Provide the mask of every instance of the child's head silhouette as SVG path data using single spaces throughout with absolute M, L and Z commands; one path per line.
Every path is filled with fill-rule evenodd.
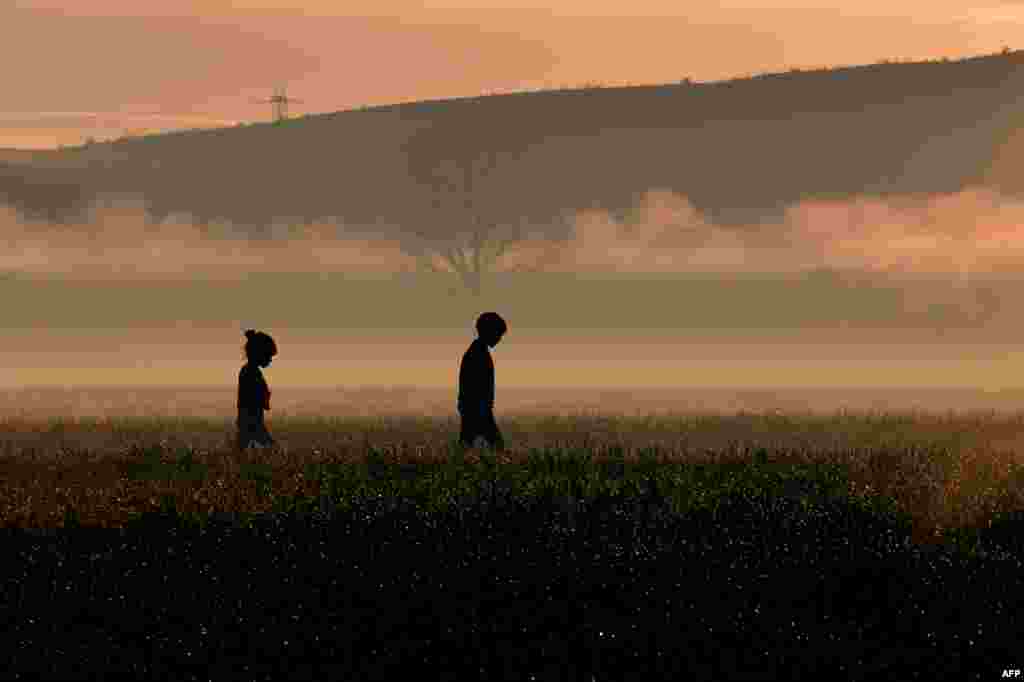
M 479 337 L 487 346 L 492 347 L 496 345 L 507 331 L 507 325 L 504 319 L 494 312 L 485 312 L 479 316 L 476 322 L 476 327 Z
M 245 332 L 247 339 L 244 349 L 248 361 L 264 367 L 269 365 L 273 356 L 277 355 L 277 348 L 273 339 L 267 334 L 250 329 Z

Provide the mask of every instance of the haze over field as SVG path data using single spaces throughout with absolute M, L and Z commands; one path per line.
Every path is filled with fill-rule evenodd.
M 451 391 L 478 312 L 497 309 L 511 328 L 495 352 L 499 390 L 561 388 L 810 387 L 1015 387 L 1024 368 L 1015 305 L 1024 289 L 1024 209 L 1021 52 L 933 64 L 876 64 L 880 59 L 952 59 L 1001 47 L 1021 20 L 1005 5 L 963 11 L 943 3 L 844 7 L 689 6 L 686 13 L 658 3 L 639 4 L 628 19 L 573 5 L 516 10 L 393 5 L 396 12 L 347 16 L 308 2 L 306 17 L 265 6 L 177 5 L 172 16 L 109 1 L 83 7 L 47 0 L 0 10 L 16 41 L 51 31 L 73 53 L 83 26 L 117 39 L 158 25 L 160 38 L 136 50 L 139 67 L 85 89 L 78 68 L 110 66 L 102 49 L 78 60 L 41 58 L 31 79 L 19 72 L 0 131 L 0 253 L 0 294 L 5 302 L 0 386 L 55 385 L 234 386 L 246 327 L 272 333 L 282 352 L 267 374 L 273 388 L 405 385 Z M 155 131 L 262 119 L 250 102 L 283 80 L 303 102 L 287 124 L 200 131 L 53 150 L 86 137 L 116 139 L 145 108 Z M 468 236 L 474 224 L 491 225 L 512 243 L 482 273 L 480 297 L 443 257 L 445 247 Z M 360 106 L 583 83 L 672 83 L 663 87 L 486 97 L 353 111 Z M 370 36 L 376 52 L 396 51 L 373 69 L 351 69 Z M 494 177 L 457 166 L 489 153 L 500 159 Z M 203 58 L 218 40 L 232 58 L 211 71 Z M 436 175 L 449 162 L 470 182 L 447 193 L 459 180 Z M 184 62 L 169 60 L 186 37 L 193 47 Z M 679 46 L 678 62 L 666 59 L 665 45 Z M 193 62 L 203 79 L 184 73 Z
M 186 221 L 146 227 L 138 207 L 98 209 L 94 222 L 70 227 L 20 223 L 7 211 L 4 229 L 15 248 L 3 254 L 3 268 L 19 273 L 6 290 L 27 276 L 26 296 L 9 305 L 0 385 L 168 385 L 231 386 L 241 362 L 242 329 L 264 328 L 276 337 L 282 353 L 267 373 L 275 388 L 405 385 L 451 389 L 478 309 L 498 309 L 510 320 L 511 332 L 494 351 L 500 389 L 635 387 L 667 389 L 693 387 L 1013 387 L 1024 369 L 1017 324 L 1000 308 L 1005 324 L 982 318 L 954 321 L 943 335 L 933 328 L 873 330 L 857 322 L 805 327 L 744 329 L 743 315 L 765 313 L 757 308 L 719 315 L 733 330 L 702 327 L 716 296 L 728 294 L 730 274 L 779 271 L 800 281 L 799 269 L 828 264 L 888 277 L 938 272 L 935 290 L 915 303 L 973 304 L 969 288 L 1002 266 L 1011 272 L 1020 265 L 1014 225 L 1021 215 L 1020 203 L 982 191 L 968 191 L 911 207 L 877 201 L 794 206 L 777 231 L 755 239 L 757 231 L 708 225 L 680 197 L 652 194 L 632 227 L 626 228 L 598 212 L 577 217 L 575 235 L 544 270 L 605 280 L 649 274 L 698 273 L 722 279 L 710 298 L 667 290 L 661 311 L 654 302 L 593 296 L 585 280 L 530 298 L 533 288 L 503 289 L 488 284 L 478 305 L 454 277 L 427 280 L 413 273 L 417 262 L 387 240 L 349 240 L 335 224 L 314 226 L 264 242 L 227 237 L 214 239 Z M 530 250 L 544 251 L 551 244 L 527 242 L 500 263 L 499 270 L 530 262 Z M 321 284 L 273 286 L 275 273 L 321 273 Z M 781 297 L 768 302 L 785 321 L 800 316 L 795 300 Z M 421 311 L 433 309 L 440 321 L 425 329 Z M 701 232 L 703 239 L 666 228 L 670 224 Z M 386 327 L 362 324 L 372 312 Z M 909 295 L 902 304 L 909 312 L 915 302 Z
M 812 200 L 788 207 L 782 221 L 736 226 L 720 226 L 701 215 L 685 197 L 663 190 L 647 191 L 626 225 L 599 209 L 575 215 L 569 239 L 556 241 L 526 236 L 496 262 L 496 271 L 528 268 L 543 260 L 543 271 L 604 273 L 791 272 L 821 267 L 905 274 L 950 274 L 968 279 L 975 274 L 1024 272 L 1024 243 L 1018 227 L 1024 223 L 1024 201 L 980 186 L 945 196 L 842 201 Z M 393 238 L 366 238 L 366 228 L 351 236 L 344 224 L 322 222 L 310 225 L 279 223 L 272 228 L 269 239 L 251 240 L 244 229 L 227 222 L 211 226 L 191 224 L 186 215 L 172 217 L 157 225 L 147 224 L 140 202 L 128 200 L 92 209 L 90 222 L 55 225 L 23 222 L 12 208 L 0 208 L 0 227 L 9 247 L 0 254 L 0 270 L 103 279 L 169 278 L 236 279 L 253 272 L 317 272 L 390 273 L 415 269 L 418 261 Z

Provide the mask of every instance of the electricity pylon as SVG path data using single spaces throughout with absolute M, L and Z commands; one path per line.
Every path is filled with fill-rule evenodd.
M 274 95 L 268 99 L 262 100 L 253 100 L 254 103 L 271 103 L 273 107 L 274 124 L 279 124 L 287 118 L 287 104 L 290 102 L 301 103 L 301 100 L 289 98 L 285 93 L 285 88 L 282 86 L 275 89 Z

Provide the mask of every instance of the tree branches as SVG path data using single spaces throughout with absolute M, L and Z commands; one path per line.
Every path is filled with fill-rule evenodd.
M 516 130 L 491 128 L 474 119 L 475 110 L 420 130 L 405 147 L 410 177 L 415 187 L 413 206 L 418 207 L 416 214 L 409 217 L 419 225 L 431 225 L 433 235 L 417 225 L 408 248 L 415 254 L 420 271 L 453 272 L 476 297 L 481 295 L 485 276 L 496 269 L 498 261 L 509 253 L 524 236 L 514 230 L 523 224 L 517 193 L 523 191 L 523 167 L 519 160 L 528 143 L 525 139 L 518 139 Z M 446 267 L 440 269 L 434 261 L 439 258 Z

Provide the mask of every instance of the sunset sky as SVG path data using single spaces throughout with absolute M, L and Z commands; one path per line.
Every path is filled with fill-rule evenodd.
M 887 58 L 909 60 L 962 57 L 1021 47 L 1018 37 L 1024 33 L 1024 2 L 992 0 L 972 6 L 962 0 L 790 0 L 784 3 L 765 0 L 636 0 L 625 5 L 574 0 L 519 0 L 513 9 L 496 2 L 448 0 L 357 0 L 341 3 L 325 0 L 177 0 L 172 3 L 140 3 L 133 0 L 15 0 L 0 4 L 1 55 L 6 65 L 4 102 L 0 107 L 0 147 L 47 148 L 136 132 L 225 125 L 271 118 L 270 105 L 252 102 L 270 96 L 276 84 L 287 84 L 288 95 L 303 101 L 290 107 L 294 114 L 328 112 L 376 104 L 599 83 L 615 85 L 717 80 L 788 69 L 871 63 Z

